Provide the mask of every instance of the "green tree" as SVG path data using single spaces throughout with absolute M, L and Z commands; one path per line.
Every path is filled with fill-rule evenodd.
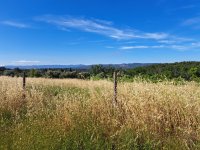
M 101 73 L 105 71 L 103 65 L 93 65 L 90 70 L 91 75 L 96 76 L 96 75 Z

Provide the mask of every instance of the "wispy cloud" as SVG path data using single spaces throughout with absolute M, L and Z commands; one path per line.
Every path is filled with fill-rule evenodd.
M 112 22 L 108 21 L 101 20 L 95 19 L 76 18 L 72 17 L 67 17 L 57 16 L 48 15 L 44 16 L 38 17 L 36 19 L 37 21 L 41 21 L 58 26 L 68 29 L 75 29 L 80 30 L 86 32 L 94 33 L 102 35 L 115 39 L 119 40 L 123 40 L 136 39 L 136 38 L 141 39 L 149 39 L 158 40 L 165 39 L 169 37 L 169 34 L 165 33 L 147 33 L 133 29 L 127 29 L 125 28 L 123 29 L 115 27 Z
M 170 35 L 166 33 L 145 33 L 142 38 L 151 39 L 159 40 L 164 39 L 166 39 L 170 37 Z
M 119 39 L 128 39 L 133 38 L 137 35 L 135 35 L 129 31 L 122 30 L 115 28 L 111 26 L 107 23 L 101 22 L 103 21 L 85 19 L 81 18 L 63 17 L 45 16 L 41 17 L 38 17 L 37 20 L 42 21 L 59 26 L 61 26 L 64 28 L 68 29 L 72 28 L 80 30 L 87 32 L 90 32 L 99 34 L 107 36 L 112 38 Z
M 195 42 L 191 43 L 191 46 L 195 47 L 200 48 L 200 42 Z
M 190 9 L 200 7 L 198 5 L 190 4 L 192 5 L 188 5 L 182 6 L 176 9 Z
M 196 50 L 200 50 L 200 42 L 192 42 L 194 43 L 190 43 L 182 45 L 170 45 L 166 47 L 169 48 L 180 51 L 185 51 Z
M 0 23 L 4 25 L 18 28 L 29 28 L 30 26 L 24 23 L 20 23 L 20 22 L 5 20 L 7 21 L 1 21 Z
M 123 46 L 119 48 L 123 50 L 137 49 L 142 49 L 155 48 L 162 48 L 166 46 L 162 45 L 158 45 L 152 46 L 142 45 L 139 45 L 135 46 Z
M 189 25 L 200 24 L 200 17 L 196 17 L 188 19 L 183 22 L 183 25 Z
M 192 9 L 200 7 L 197 5 L 191 4 L 189 5 L 185 5 L 173 8 L 167 10 L 167 12 L 171 12 L 182 11 Z
M 155 45 L 151 46 L 147 45 L 140 45 L 128 46 L 124 46 L 120 47 L 121 50 L 125 50 L 138 49 L 156 49 L 160 48 L 164 49 L 163 48 L 176 50 L 179 51 L 184 51 L 193 50 L 197 50 L 199 49 L 200 51 L 200 42 L 192 42 L 194 43 L 190 43 L 182 45 L 171 44 L 167 45 Z
M 195 29 L 200 29 L 200 16 L 196 17 L 187 19 L 186 20 L 182 22 L 182 25 L 186 26 L 190 26 L 194 28 Z
M 36 64 L 40 63 L 40 61 L 32 60 L 20 60 L 16 61 L 13 61 L 13 63 L 18 64 Z
M 160 40 L 157 42 L 165 44 L 170 44 L 177 43 L 177 41 L 173 40 Z
M 179 37 L 171 36 L 171 37 L 167 39 L 157 40 L 158 43 L 169 44 L 173 44 L 184 43 L 188 43 L 189 41 L 189 43 L 194 41 L 194 39 L 188 38 Z

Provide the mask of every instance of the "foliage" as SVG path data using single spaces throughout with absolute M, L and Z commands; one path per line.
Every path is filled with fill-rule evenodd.
M 11 76 L 17 76 L 17 77 L 21 76 L 24 71 L 28 77 L 35 77 L 56 78 L 68 78 L 89 79 L 95 80 L 106 79 L 111 79 L 114 71 L 118 71 L 118 77 L 120 81 L 126 81 L 130 82 L 134 80 L 134 78 L 140 77 L 146 80 L 149 80 L 155 83 L 167 80 L 176 80 L 183 79 L 187 81 L 193 81 L 200 82 L 200 62 L 180 62 L 182 63 L 161 64 L 157 64 L 134 68 L 133 69 L 115 68 L 112 66 L 94 65 L 88 70 L 84 70 L 78 69 L 74 70 L 70 68 L 60 69 L 40 69 L 22 70 L 18 68 L 12 70 L 1 67 L 0 70 L 0 75 Z
M 133 69 L 127 70 L 126 73 L 127 74 L 131 76 L 135 76 L 140 75 L 153 80 L 161 80 L 164 78 L 171 79 L 182 78 L 188 81 L 191 81 L 195 79 L 200 78 L 200 62 L 181 62 L 181 63 L 163 64 L 158 64 L 144 67 L 140 67 Z

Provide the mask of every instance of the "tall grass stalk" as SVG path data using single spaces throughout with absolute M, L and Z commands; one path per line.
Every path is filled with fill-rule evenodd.
M 170 82 L 152 83 L 137 80 L 131 83 L 126 83 L 122 82 L 118 84 L 118 102 L 120 107 L 112 108 L 113 94 L 113 83 L 109 81 L 88 81 L 73 79 L 41 79 L 27 78 L 26 96 L 24 100 L 23 95 L 22 79 L 18 78 L 0 77 L 0 149 L 88 149 L 200 149 L 200 86 L 194 82 L 188 82 L 184 84 L 176 85 Z

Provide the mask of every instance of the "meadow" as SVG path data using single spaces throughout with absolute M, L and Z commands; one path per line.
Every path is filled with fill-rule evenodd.
M 101 80 L 97 81 L 73 79 L 55 79 L 33 78 L 28 78 L 25 92 L 22 87 L 22 78 L 2 77 L 0 79 L 0 149 L 18 150 L 41 149 L 50 149 L 55 150 L 62 149 L 71 150 L 75 149 L 86 150 L 103 149 L 107 150 L 152 149 L 200 149 L 200 84 L 195 82 L 185 82 L 180 84 L 176 84 L 172 81 L 168 81 L 153 83 L 138 79 L 131 83 L 124 82 L 118 83 L 118 105 L 113 107 L 113 84 L 111 81 Z

